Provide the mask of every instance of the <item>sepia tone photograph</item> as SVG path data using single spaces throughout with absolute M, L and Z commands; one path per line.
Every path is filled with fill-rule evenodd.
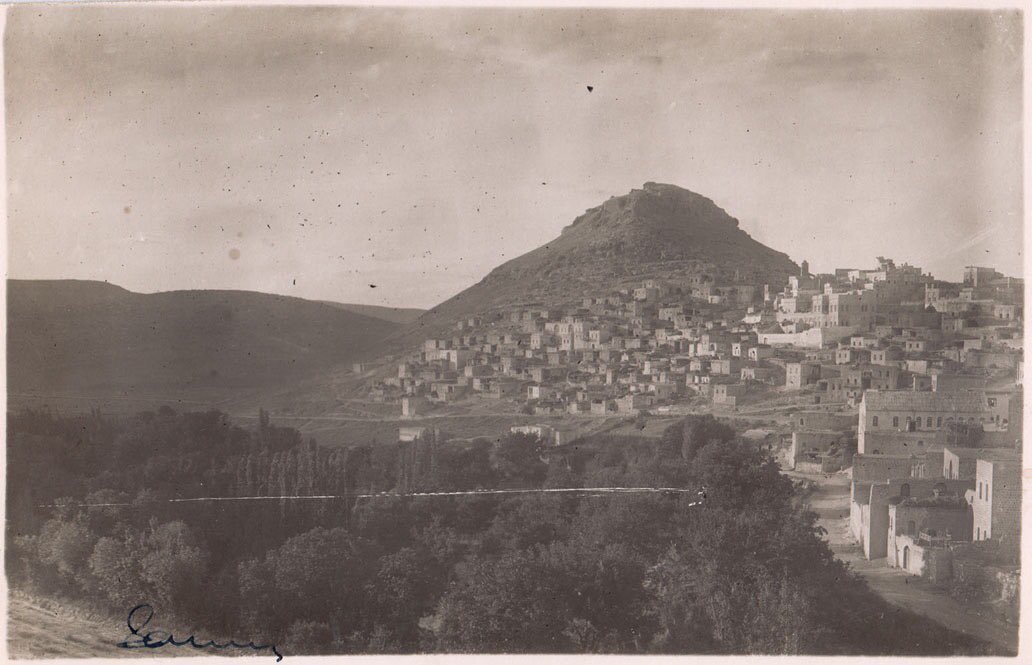
M 885 8 L 322 6 L 137 2 L 3 6 L 6 369 L 4 533 L 6 655 L 13 659 L 253 656 L 276 662 L 298 656 L 449 654 L 933 656 L 1019 656 L 1024 341 L 1023 11 L 1019 9 Z

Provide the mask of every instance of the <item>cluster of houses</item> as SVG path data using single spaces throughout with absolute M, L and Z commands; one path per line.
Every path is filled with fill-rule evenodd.
M 716 410 L 737 410 L 787 396 L 826 406 L 843 405 L 856 408 L 866 390 L 948 391 L 992 386 L 1002 377 L 1021 376 L 1022 283 L 984 268 L 968 268 L 963 285 L 936 281 L 917 268 L 880 258 L 876 270 L 837 269 L 834 274 L 809 275 L 807 262 L 779 293 L 769 285 L 753 288 L 738 284 L 725 288 L 711 280 L 688 286 L 651 280 L 565 307 L 524 307 L 459 321 L 451 337 L 429 339 L 372 387 L 372 398 L 399 402 L 402 416 L 423 417 L 437 405 L 473 399 L 515 400 L 524 412 L 541 415 L 576 414 L 599 416 L 630 414 L 670 405 L 706 402 Z
M 865 557 L 948 586 L 973 582 L 992 589 L 1004 612 L 1016 616 L 1020 549 L 1022 417 L 1022 283 L 981 267 L 967 267 L 962 284 L 936 282 L 905 265 L 895 292 L 907 298 L 897 303 L 877 295 L 880 281 L 892 281 L 892 262 L 882 261 L 879 277 L 847 304 L 839 300 L 838 315 L 861 316 L 867 328 L 822 349 L 821 355 L 791 368 L 785 380 L 796 390 L 814 387 L 814 395 L 846 404 L 836 411 L 804 410 L 794 414 L 787 463 L 796 470 L 825 473 L 851 467 L 850 528 Z M 844 322 L 819 309 L 816 297 L 802 308 L 790 301 L 796 321 L 807 320 L 814 326 L 834 327 Z M 804 284 L 825 291 L 836 282 L 819 279 Z M 785 296 L 803 293 L 802 281 L 793 280 Z M 871 309 L 855 309 L 874 303 L 875 318 L 867 321 Z M 920 310 L 913 300 L 923 294 Z
M 879 257 L 875 270 L 837 270 L 834 274 L 811 275 L 806 264 L 778 290 L 770 285 L 721 287 L 715 280 L 697 279 L 689 285 L 650 280 L 562 308 L 528 306 L 459 321 L 452 337 L 428 340 L 372 388 L 376 399 L 397 401 L 402 415 L 419 419 L 440 404 L 480 399 L 514 401 L 525 414 L 603 416 L 668 411 L 673 408 L 786 416 L 792 437 L 785 447 L 786 466 L 805 472 L 830 473 L 851 467 L 849 525 L 866 558 L 940 581 L 991 575 L 1016 612 L 1020 542 L 1024 283 L 986 267 L 968 266 L 962 283 L 939 282 L 915 267 Z M 511 429 L 559 446 L 572 437 L 553 424 L 519 424 Z M 401 427 L 401 438 L 419 437 L 420 427 Z
M 776 359 L 773 347 L 758 343 L 750 325 L 734 321 L 747 311 L 739 302 L 743 288 L 702 297 L 672 292 L 668 285 L 649 279 L 639 287 L 623 289 L 603 297 L 586 298 L 576 306 L 565 308 L 525 307 L 495 315 L 489 322 L 477 316 L 459 322 L 454 337 L 426 340 L 421 350 L 397 364 L 397 375 L 384 378 L 373 389 L 374 398 L 399 400 L 402 416 L 419 417 L 438 404 L 458 402 L 470 398 L 516 400 L 526 412 L 543 415 L 574 414 L 602 416 L 637 413 L 657 406 L 682 402 L 695 395 L 733 406 L 749 383 L 774 388 L 784 383 L 784 363 Z M 736 307 L 740 316 L 725 316 Z M 748 300 L 756 299 L 750 290 Z
M 830 274 L 810 275 L 807 264 L 779 290 L 769 286 L 724 288 L 705 278 L 687 287 L 651 280 L 561 308 L 530 306 L 460 321 L 452 337 L 429 339 L 373 387 L 374 397 L 399 401 L 402 416 L 420 418 L 440 404 L 473 399 L 511 400 L 531 414 L 632 415 L 676 405 L 722 412 L 781 414 L 789 418 L 788 466 L 798 470 L 827 473 L 852 467 L 850 526 L 866 557 L 942 581 L 961 577 L 974 560 L 980 575 L 990 570 L 1015 590 L 1020 520 L 1023 341 L 1023 282 L 984 267 L 967 267 L 961 284 L 938 281 L 915 267 L 879 257 L 873 270 L 842 269 Z M 562 430 L 550 425 L 519 425 L 512 429 L 554 444 L 566 443 Z M 403 428 L 403 436 L 418 436 L 418 428 Z

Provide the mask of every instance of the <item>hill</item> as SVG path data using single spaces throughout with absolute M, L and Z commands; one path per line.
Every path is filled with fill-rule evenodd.
M 340 303 L 329 301 L 317 301 L 324 304 L 362 315 L 398 324 L 410 324 L 427 311 L 416 308 L 401 308 L 360 304 Z
M 798 273 L 798 266 L 785 254 L 764 246 L 739 228 L 739 222 L 710 199 L 677 186 L 649 182 L 623 196 L 614 197 L 599 206 L 590 209 L 567 226 L 555 240 L 496 268 L 478 283 L 428 311 L 397 337 L 409 340 L 427 334 L 439 334 L 461 318 L 526 304 L 555 305 L 575 303 L 585 296 L 597 295 L 650 278 L 681 279 L 706 273 L 727 282 L 750 283 L 784 283 L 789 275 Z
M 69 280 L 43 281 L 8 280 L 8 390 L 13 398 L 27 393 L 46 395 L 82 394 L 90 397 L 145 398 L 212 401 L 233 398 L 244 392 L 260 392 L 296 382 L 371 351 L 397 325 L 328 305 L 296 298 L 241 291 L 179 291 L 149 294 L 134 293 L 107 283 Z

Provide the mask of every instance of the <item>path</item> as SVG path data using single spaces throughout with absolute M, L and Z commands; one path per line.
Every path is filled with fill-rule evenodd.
M 844 474 L 812 475 L 787 472 L 790 477 L 811 479 L 818 485 L 809 502 L 811 509 L 820 516 L 819 522 L 827 531 L 826 539 L 837 558 L 847 563 L 866 579 L 871 589 L 893 604 L 927 617 L 951 629 L 980 638 L 1016 654 L 1018 646 L 1018 627 L 998 619 L 977 614 L 960 602 L 946 595 L 934 592 L 920 579 L 888 566 L 885 559 L 866 560 L 851 534 L 849 524 L 849 507 L 850 479 Z
M 74 607 L 64 607 L 56 601 L 43 600 L 12 591 L 8 598 L 8 657 L 15 659 L 44 658 L 99 658 L 192 655 L 197 656 L 196 652 L 182 654 L 176 649 L 121 649 L 114 646 L 127 637 L 124 620 L 105 620 L 89 615 Z

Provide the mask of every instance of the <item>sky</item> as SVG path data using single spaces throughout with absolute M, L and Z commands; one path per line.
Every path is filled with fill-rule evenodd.
M 314 299 L 408 307 L 431 307 L 482 279 L 494 266 L 548 242 L 585 210 L 650 181 L 676 184 L 715 200 L 756 239 L 819 271 L 874 266 L 877 255 L 920 266 L 940 278 L 959 280 L 964 264 L 991 265 L 1010 275 L 1022 274 L 1022 23 L 1017 11 L 879 11 L 665 10 L 146 6 L 9 6 L 4 40 L 8 277 L 102 279 L 141 292 L 181 289 L 247 289 Z

